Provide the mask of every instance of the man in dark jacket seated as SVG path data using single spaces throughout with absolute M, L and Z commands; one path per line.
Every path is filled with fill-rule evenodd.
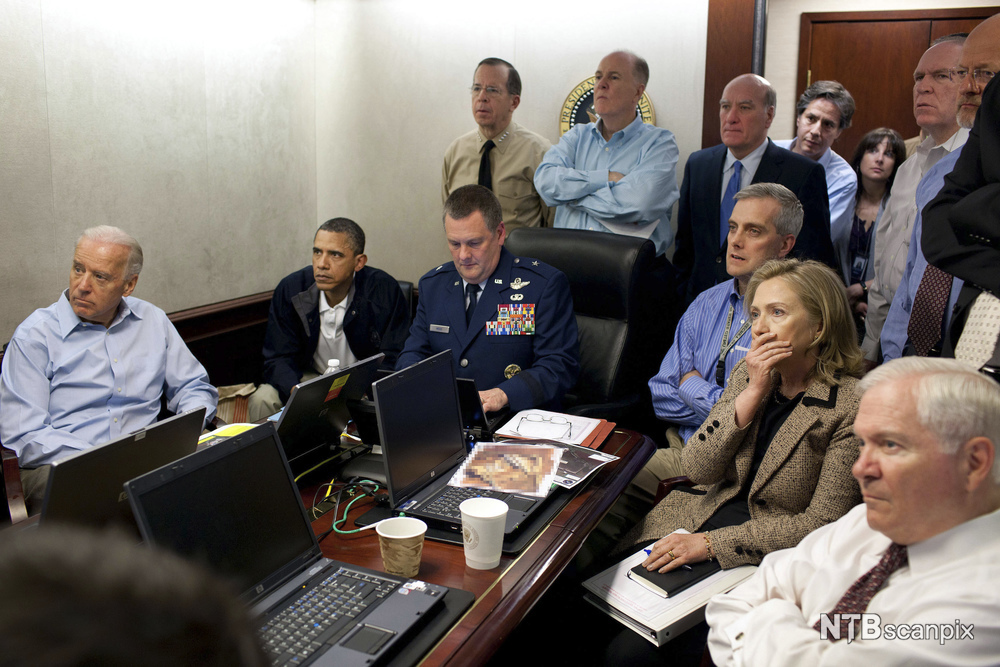
M 266 417 L 282 407 L 294 385 L 326 371 L 331 360 L 335 360 L 340 368 L 380 352 L 385 354 L 384 367 L 393 368 L 406 337 L 409 319 L 405 299 L 396 280 L 385 272 L 366 265 L 364 232 L 354 221 L 344 218 L 334 218 L 322 224 L 315 234 L 312 251 L 312 264 L 285 277 L 275 289 L 271 304 L 263 351 L 264 360 L 263 383 L 249 399 L 248 416 L 251 421 Z

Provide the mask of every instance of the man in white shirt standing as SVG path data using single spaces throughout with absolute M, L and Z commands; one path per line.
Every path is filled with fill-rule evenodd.
M 864 502 L 842 518 L 809 534 L 797 547 L 768 554 L 752 578 L 729 593 L 714 597 L 706 608 L 711 656 L 716 665 L 995 665 L 1000 654 L 1000 601 L 995 593 L 1000 570 L 1000 462 L 996 457 L 996 443 L 1000 442 L 1000 386 L 956 360 L 910 357 L 890 361 L 868 374 L 858 386 L 863 395 L 854 428 L 864 445 L 852 470 L 860 485 Z
M 873 253 L 874 279 L 869 292 L 866 319 L 866 334 L 862 346 L 866 361 L 871 367 L 879 362 L 880 336 L 891 304 L 903 276 L 913 227 L 918 211 L 916 203 L 916 188 L 928 170 L 947 154 L 962 147 L 968 138 L 969 130 L 959 127 L 955 114 L 960 88 L 959 83 L 952 81 L 950 70 L 958 66 L 965 37 L 960 35 L 949 35 L 935 41 L 920 59 L 914 72 L 914 114 L 917 124 L 929 135 L 897 170 L 890 197 L 880 220 Z

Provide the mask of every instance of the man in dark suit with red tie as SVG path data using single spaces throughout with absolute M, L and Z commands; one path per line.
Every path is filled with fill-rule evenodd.
M 693 153 L 686 164 L 680 196 L 674 263 L 678 270 L 681 293 L 688 304 L 701 292 L 728 278 L 726 271 L 726 234 L 736 192 L 752 183 L 767 182 L 779 183 L 792 191 L 803 205 L 805 219 L 793 255 L 805 259 L 816 259 L 837 268 L 831 239 L 828 196 L 824 168 L 814 161 L 776 146 L 766 136 L 773 119 L 777 93 L 764 78 L 751 74 L 744 74 L 731 81 L 724 90 L 720 104 L 720 128 L 722 144 Z

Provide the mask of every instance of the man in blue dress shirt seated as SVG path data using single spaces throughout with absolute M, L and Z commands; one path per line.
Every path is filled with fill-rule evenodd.
M 163 310 L 132 296 L 143 264 L 142 248 L 134 238 L 116 227 L 100 226 L 87 229 L 78 240 L 72 261 L 69 287 L 52 306 L 35 311 L 17 328 L 4 356 L 0 378 L 0 441 L 18 454 L 28 512 L 38 511 L 47 480 L 50 463 L 145 427 L 157 421 L 164 392 L 170 412 L 181 412 L 206 406 L 206 423 L 214 419 L 218 395 L 202 365 L 192 355 Z
M 682 475 L 680 456 L 685 442 L 704 421 L 727 385 L 731 371 L 748 353 L 751 341 L 750 319 L 745 310 L 744 295 L 753 272 L 768 260 L 786 257 L 793 248 L 803 220 L 803 207 L 791 191 L 779 184 L 758 183 L 746 187 L 736 194 L 736 203 L 730 218 L 726 262 L 727 272 L 733 279 L 712 287 L 699 295 L 681 318 L 674 340 L 657 373 L 649 382 L 656 416 L 671 424 L 666 434 L 669 447 L 659 449 L 632 482 L 653 498 L 660 480 Z
M 601 61 L 595 75 L 594 109 L 598 117 L 596 122 L 574 126 L 547 152 L 534 177 L 536 189 L 549 206 L 557 206 L 554 227 L 601 231 L 648 238 L 655 244 L 657 257 L 662 257 L 673 241 L 671 210 L 679 195 L 675 173 L 679 153 L 673 134 L 668 130 L 645 124 L 637 112 L 636 106 L 643 94 L 649 77 L 649 67 L 645 60 L 628 51 L 610 53 Z
M 364 232 L 358 224 L 348 218 L 334 218 L 323 223 L 315 233 L 312 246 L 312 264 L 283 278 L 273 293 L 263 348 L 263 382 L 250 397 L 248 403 L 248 420 L 255 421 L 265 418 L 281 409 L 296 384 L 314 378 L 328 370 L 330 360 L 338 360 L 338 367 L 343 368 L 380 352 L 384 353 L 383 368 L 392 369 L 406 337 L 409 321 L 408 305 L 397 281 L 386 272 L 367 265 Z
M 417 314 L 395 368 L 402 369 L 448 348 L 453 352 L 456 376 L 475 379 L 484 409 L 490 413 L 508 406 L 514 412 L 535 407 L 557 408 L 563 395 L 575 384 L 579 370 L 578 334 L 568 279 L 561 272 L 535 259 L 516 257 L 504 248 L 505 231 L 500 204 L 491 191 L 481 185 L 467 185 L 454 190 L 444 205 L 444 231 L 454 261 L 434 268 L 420 279 Z

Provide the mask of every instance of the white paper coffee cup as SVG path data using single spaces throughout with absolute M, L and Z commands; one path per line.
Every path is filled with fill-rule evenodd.
M 505 502 L 491 498 L 471 498 L 462 502 L 459 507 L 462 517 L 463 539 L 467 566 L 476 569 L 491 569 L 498 566 L 500 561 L 508 506 Z
M 406 577 L 414 577 L 418 574 L 422 553 L 422 548 L 427 527 L 425 523 L 419 519 L 408 517 L 394 517 L 380 522 L 374 527 L 379 537 L 380 547 L 384 569 L 388 573 Z

